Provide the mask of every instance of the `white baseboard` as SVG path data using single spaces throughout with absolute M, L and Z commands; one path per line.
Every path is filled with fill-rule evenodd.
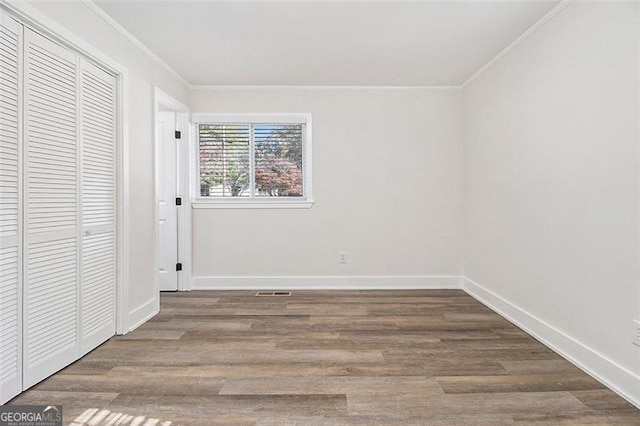
M 154 298 L 146 302 L 137 308 L 129 312 L 127 319 L 127 333 L 134 330 L 158 314 L 159 310 L 159 295 L 156 295 Z
M 463 288 L 467 293 L 528 333 L 556 352 L 639 408 L 640 408 L 640 376 L 625 368 L 583 344 L 567 334 L 524 310 L 516 305 L 467 278 L 463 277 L 462 282 Z
M 192 290 L 387 290 L 410 289 L 461 289 L 462 283 L 460 276 L 201 276 L 192 278 Z

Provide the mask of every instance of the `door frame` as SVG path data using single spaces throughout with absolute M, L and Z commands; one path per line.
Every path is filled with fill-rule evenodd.
M 155 293 L 159 293 L 159 278 L 158 274 L 159 262 L 158 252 L 159 246 L 159 231 L 158 227 L 159 207 L 160 170 L 159 166 L 160 162 L 159 156 L 161 151 L 159 145 L 162 141 L 159 129 L 159 113 L 162 107 L 176 113 L 176 130 L 182 131 L 181 140 L 177 147 L 177 196 L 182 198 L 182 205 L 178 212 L 177 218 L 178 238 L 178 260 L 183 264 L 183 270 L 178 274 L 177 291 L 191 291 L 192 266 L 191 257 L 191 244 L 192 240 L 191 229 L 192 213 L 189 183 L 190 183 L 189 163 L 190 147 L 190 109 L 182 103 L 154 85 L 154 100 L 153 119 L 154 127 L 153 150 L 154 198 L 153 203 L 154 243 L 154 283 Z

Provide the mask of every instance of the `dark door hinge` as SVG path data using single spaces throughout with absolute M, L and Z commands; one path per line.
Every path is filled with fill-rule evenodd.
M 182 201 L 181 197 L 176 197 L 175 202 L 176 206 L 178 206 L 182 205 Z
M 176 271 L 182 271 L 182 263 L 177 263 L 176 266 Z
M 177 130 L 175 132 L 175 139 L 181 139 L 181 131 Z

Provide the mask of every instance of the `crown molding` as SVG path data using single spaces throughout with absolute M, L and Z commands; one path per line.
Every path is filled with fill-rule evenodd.
M 129 32 L 109 15 L 92 0 L 79 0 L 84 4 L 108 24 L 142 51 L 149 57 L 189 88 L 191 88 L 191 84 L 178 72 L 158 56 L 137 38 Z
M 460 90 L 462 86 L 451 85 L 447 86 L 377 86 L 365 85 L 362 86 L 354 85 L 269 85 L 191 85 L 191 90 L 280 90 L 366 90 Z
M 460 85 L 463 89 L 481 76 L 492 67 L 512 52 L 519 45 L 533 35 L 566 8 L 576 0 L 563 0 L 536 22 L 517 38 L 501 51 L 494 57 L 465 81 Z

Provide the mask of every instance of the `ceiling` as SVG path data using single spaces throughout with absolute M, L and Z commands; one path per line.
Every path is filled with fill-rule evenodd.
M 318 1 L 169 1 L 163 0 L 127 1 L 93 0 L 111 17 L 193 85 L 305 85 L 358 86 L 455 86 L 461 84 L 556 5 L 559 1 L 414 1 L 410 2 Z

